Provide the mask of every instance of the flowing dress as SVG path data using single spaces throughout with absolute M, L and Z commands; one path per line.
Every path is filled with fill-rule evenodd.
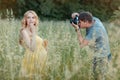
M 32 52 L 29 48 L 25 47 L 25 53 L 22 61 L 21 70 L 21 75 L 25 77 L 28 76 L 26 77 L 34 76 L 38 75 L 39 76 L 42 72 L 44 69 L 46 63 L 47 57 L 47 52 L 44 46 L 44 40 L 38 36 L 36 36 L 36 47 L 34 52 Z

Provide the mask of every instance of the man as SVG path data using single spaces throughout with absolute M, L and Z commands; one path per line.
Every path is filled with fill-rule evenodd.
M 78 24 L 74 24 L 74 22 L 72 22 L 72 26 L 74 27 L 76 32 L 77 32 L 77 36 L 79 41 L 80 47 L 83 47 L 87 45 L 90 45 L 90 42 L 93 41 L 95 42 L 94 47 L 94 51 L 95 53 L 93 57 L 93 71 L 95 80 L 99 79 L 101 80 L 105 80 L 107 65 L 108 67 L 108 59 L 109 61 L 111 56 L 110 51 L 109 42 L 107 33 L 104 26 L 103 25 L 101 21 L 97 18 L 92 16 L 93 15 L 89 12 L 83 12 L 79 13 L 78 15 L 78 13 L 74 13 L 70 16 L 74 19 L 76 16 L 77 15 L 78 17 Z M 86 34 L 85 38 L 82 37 L 80 29 L 83 29 L 81 28 L 86 29 Z

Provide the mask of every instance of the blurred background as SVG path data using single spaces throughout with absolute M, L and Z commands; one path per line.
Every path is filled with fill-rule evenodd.
M 106 80 L 120 80 L 120 27 L 120 0 L 0 0 L 0 80 L 24 80 L 19 77 L 19 72 L 21 68 L 21 63 L 24 56 L 24 49 L 19 43 L 19 32 L 21 28 L 21 20 L 23 17 L 24 13 L 28 10 L 34 10 L 38 15 L 40 19 L 40 23 L 38 26 L 38 34 L 41 38 L 49 40 L 48 41 L 48 58 L 44 74 L 41 77 L 37 74 L 33 80 L 95 80 L 93 79 L 92 64 L 92 60 L 94 53 L 87 45 L 85 48 L 80 48 L 75 31 L 71 25 L 69 20 L 72 12 L 89 11 L 95 16 L 101 19 L 108 33 L 111 51 L 112 56 L 111 65 L 112 65 L 109 72 Z M 83 37 L 85 34 L 85 30 L 81 30 Z M 23 79 L 26 80 L 31 80 L 29 79 Z
M 69 19 L 72 12 L 79 12 L 84 10 L 86 11 L 90 11 L 94 16 L 98 17 L 102 20 L 105 21 L 111 18 L 111 16 L 113 16 L 115 11 L 118 10 L 119 10 L 120 2 L 120 0 L 96 0 L 98 1 L 92 0 L 0 0 L 0 12 L 1 18 L 6 18 L 8 15 L 7 11 L 12 12 L 13 15 L 12 16 L 14 15 L 15 18 L 21 18 L 26 11 L 31 9 L 32 10 L 36 11 L 36 12 L 39 16 L 42 19 L 40 20 L 45 20 L 46 18 L 49 19 L 60 20 L 64 20 Z M 10 17 L 10 14 L 9 15 Z

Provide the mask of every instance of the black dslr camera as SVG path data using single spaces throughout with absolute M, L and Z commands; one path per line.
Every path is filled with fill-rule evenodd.
M 70 19 L 70 23 L 72 23 L 72 22 L 77 25 L 79 21 L 78 19 L 78 15 L 76 15 L 74 19 Z

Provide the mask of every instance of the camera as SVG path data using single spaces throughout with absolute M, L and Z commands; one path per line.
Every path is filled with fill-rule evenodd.
M 70 19 L 70 23 L 72 23 L 72 22 L 77 25 L 79 21 L 78 16 L 77 14 L 74 19 Z

